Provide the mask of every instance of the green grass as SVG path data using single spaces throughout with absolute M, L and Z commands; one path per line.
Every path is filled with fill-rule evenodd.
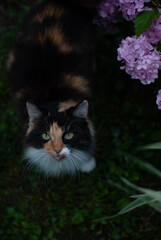
M 130 202 L 129 197 L 131 190 L 117 188 L 113 183 L 120 183 L 120 177 L 124 177 L 137 185 L 143 186 L 147 188 L 160 189 L 160 182 L 142 169 L 129 157 L 119 154 L 121 150 L 137 156 L 160 168 L 160 153 L 155 151 L 145 152 L 137 152 L 137 148 L 148 143 L 160 141 L 161 135 L 161 114 L 155 103 L 155 97 L 159 83 L 143 86 L 138 80 L 132 80 L 123 71 L 119 70 L 120 66 L 116 59 L 116 50 L 120 39 L 129 32 L 124 32 L 114 36 L 110 36 L 101 30 L 98 31 L 97 50 L 97 70 L 94 85 L 94 119 L 96 128 L 97 140 L 96 156 L 98 165 L 96 170 L 88 175 L 81 173 L 74 178 L 66 176 L 58 179 L 46 178 L 42 175 L 35 173 L 34 169 L 27 169 L 22 160 L 22 147 L 19 122 L 15 110 L 5 72 L 5 66 L 8 53 L 12 43 L 18 32 L 28 9 L 25 1 L 21 1 L 21 5 L 16 1 L 8 0 L 5 6 L 5 16 L 2 15 L 0 23 L 0 116 L 0 166 L 1 170 L 0 189 L 0 226 L 0 239 L 7 240 L 73 240 L 132 240 L 136 239 L 161 240 L 161 233 L 160 226 L 161 218 L 160 214 L 145 206 L 127 214 L 110 220 L 94 220 L 115 214 Z

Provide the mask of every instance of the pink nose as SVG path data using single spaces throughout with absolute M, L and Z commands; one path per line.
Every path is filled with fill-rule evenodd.
M 61 152 L 62 148 L 58 147 L 53 150 L 58 154 Z

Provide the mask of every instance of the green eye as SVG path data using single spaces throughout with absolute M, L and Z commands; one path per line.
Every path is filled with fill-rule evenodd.
M 74 135 L 72 132 L 70 133 L 66 133 L 64 136 L 65 139 L 68 140 L 72 139 Z
M 49 140 L 51 138 L 49 134 L 45 133 L 44 133 L 41 135 L 44 140 Z

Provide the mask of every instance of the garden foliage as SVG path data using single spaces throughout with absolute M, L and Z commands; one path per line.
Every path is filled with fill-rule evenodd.
M 160 171 L 154 167 L 160 168 L 160 151 L 154 151 L 154 145 L 151 145 L 151 151 L 137 151 L 138 147 L 151 142 L 159 142 L 161 135 L 160 112 L 156 110 L 153 95 L 158 87 L 159 80 L 154 84 L 150 84 L 148 88 L 134 81 L 130 81 L 129 75 L 120 70 L 116 50 L 121 40 L 134 35 L 134 22 L 121 20 L 118 33 L 115 19 L 112 25 L 116 35 L 109 34 L 99 28 L 97 34 L 97 69 L 95 79 L 93 83 L 94 96 L 93 100 L 94 108 L 94 117 L 97 139 L 97 147 L 96 151 L 97 167 L 93 172 L 88 175 L 82 173 L 74 178 L 66 177 L 55 179 L 46 177 L 38 173 L 22 160 L 22 146 L 21 129 L 9 86 L 6 76 L 6 62 L 9 50 L 15 38 L 22 27 L 23 21 L 33 2 L 32 0 L 8 0 L 0 2 L 0 127 L 0 173 L 0 239 L 7 240 L 76 240 L 108 240 L 134 240 L 138 239 L 155 240 L 161 240 L 161 232 L 160 227 L 161 215 L 151 207 L 143 204 L 141 208 L 137 208 L 133 211 L 115 218 L 96 221 L 98 219 L 116 214 L 120 209 L 127 210 L 124 208 L 133 202 L 128 195 L 136 195 L 136 190 L 130 186 L 127 188 L 120 178 L 124 178 L 138 186 L 159 191 L 160 187 L 160 179 L 150 174 L 160 175 Z M 120 23 L 119 12 L 116 12 L 118 25 Z M 147 163 L 139 161 L 144 158 Z M 156 148 L 160 148 L 160 143 Z

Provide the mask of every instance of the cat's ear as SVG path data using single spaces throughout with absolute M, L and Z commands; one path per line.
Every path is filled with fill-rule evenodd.
M 30 122 L 35 121 L 33 120 L 40 118 L 38 117 L 42 116 L 42 113 L 40 111 L 34 104 L 27 102 L 26 104 L 28 113 L 29 115 L 29 120 Z
M 89 105 L 87 100 L 83 100 L 83 102 L 82 102 L 75 107 L 72 113 L 73 116 L 77 117 L 86 118 L 88 114 L 88 107 Z

